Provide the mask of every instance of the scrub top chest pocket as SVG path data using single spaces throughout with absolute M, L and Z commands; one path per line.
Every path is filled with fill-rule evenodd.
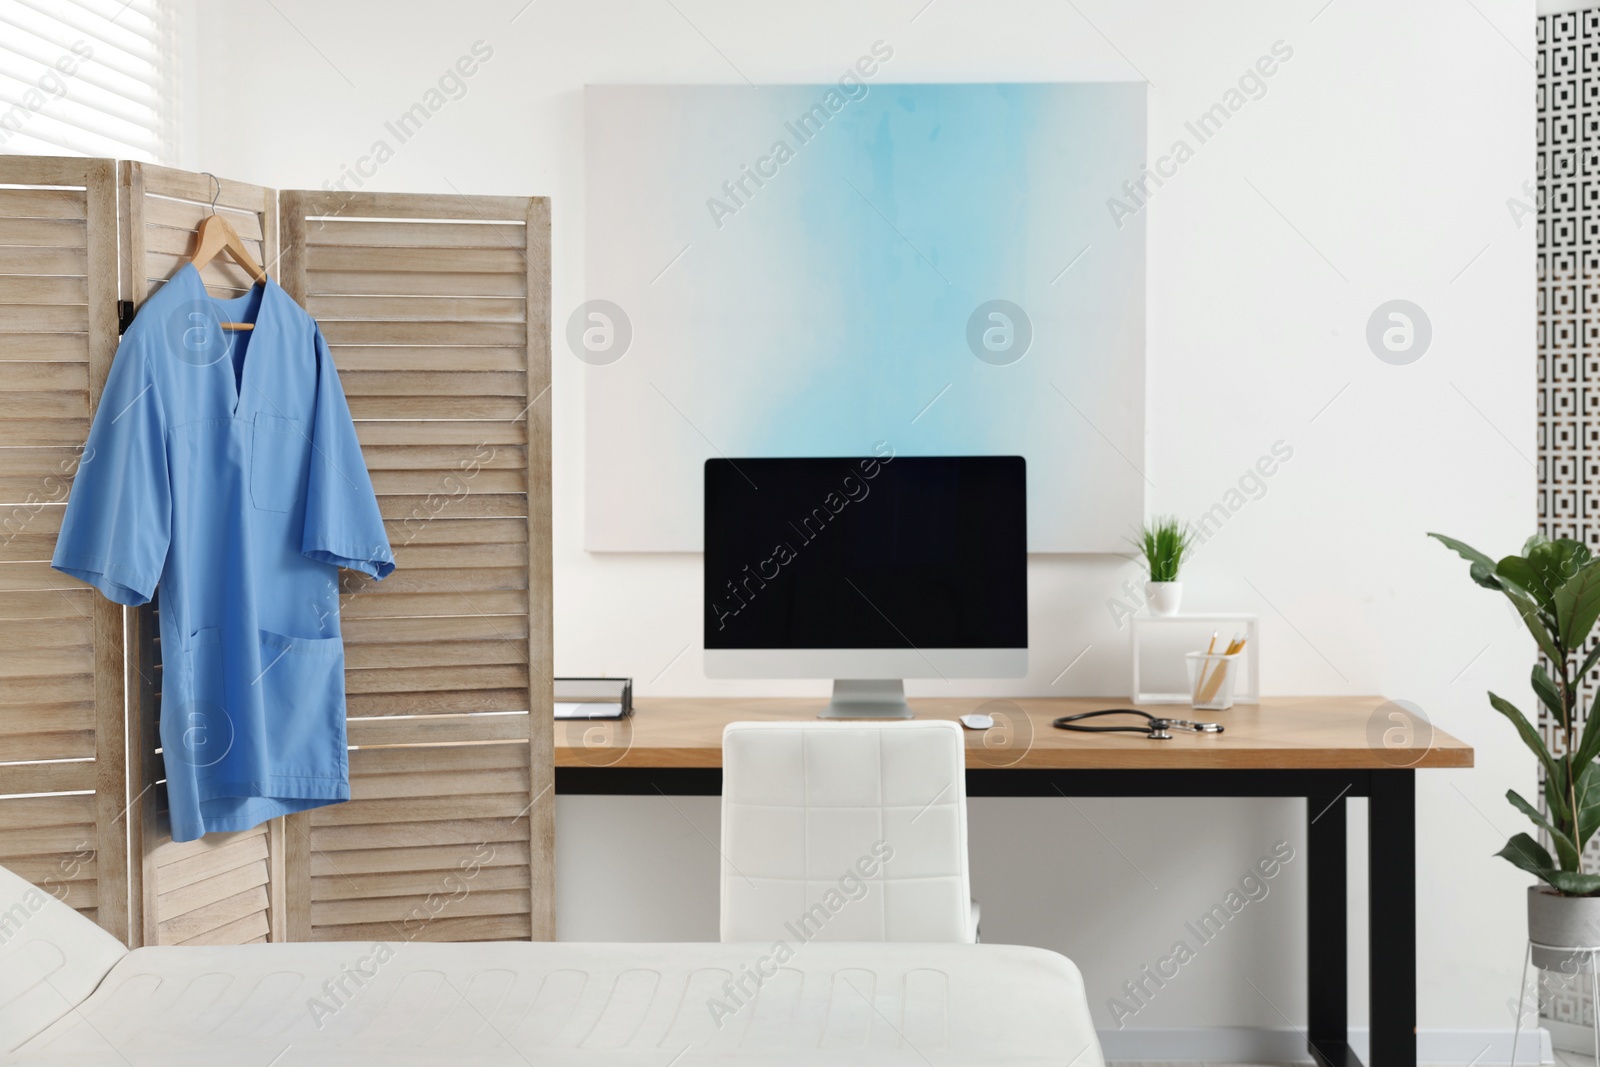
M 253 505 L 258 509 L 275 512 L 290 512 L 301 499 L 311 444 L 297 421 L 279 416 L 257 412 L 254 419 L 250 471 L 250 492 Z

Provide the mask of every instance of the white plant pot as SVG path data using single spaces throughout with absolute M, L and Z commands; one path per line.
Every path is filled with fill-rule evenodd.
M 1593 960 L 1600 955 L 1600 897 L 1563 897 L 1541 884 L 1528 889 L 1528 936 L 1533 943 L 1532 960 L 1537 967 L 1569 974 L 1588 974 Z M 1560 949 L 1582 949 L 1595 951 L 1571 952 Z
M 1144 589 L 1147 602 L 1151 614 L 1159 616 L 1174 616 L 1179 610 L 1183 586 L 1181 582 L 1153 582 L 1146 582 Z

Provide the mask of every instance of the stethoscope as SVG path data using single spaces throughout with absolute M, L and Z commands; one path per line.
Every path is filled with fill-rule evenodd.
M 1220 723 L 1161 718 L 1137 709 L 1107 709 L 1063 716 L 1055 719 L 1052 724 L 1055 728 L 1083 732 L 1100 733 L 1123 732 L 1141 734 L 1152 740 L 1169 740 L 1174 736 L 1170 731 L 1175 729 L 1187 732 L 1219 734 L 1225 731 Z M 1121 715 L 1139 716 L 1146 720 L 1144 725 L 1114 725 L 1106 726 L 1082 725 L 1081 720 L 1107 716 L 1117 716 Z

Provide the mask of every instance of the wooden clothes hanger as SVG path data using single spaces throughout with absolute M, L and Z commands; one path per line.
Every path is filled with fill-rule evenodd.
M 215 205 L 220 193 L 220 183 L 216 176 L 206 172 L 216 187 L 211 204 L 211 214 L 203 219 L 196 231 L 196 248 L 188 263 L 199 272 L 221 252 L 227 252 L 255 283 L 264 285 L 268 277 L 266 272 L 250 255 L 234 227 L 223 217 L 216 214 Z M 254 323 L 222 322 L 221 328 L 227 330 L 254 330 Z

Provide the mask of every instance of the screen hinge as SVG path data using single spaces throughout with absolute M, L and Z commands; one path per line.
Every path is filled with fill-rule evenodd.
M 135 317 L 135 306 L 132 300 L 120 300 L 118 304 L 118 336 L 125 334 Z

